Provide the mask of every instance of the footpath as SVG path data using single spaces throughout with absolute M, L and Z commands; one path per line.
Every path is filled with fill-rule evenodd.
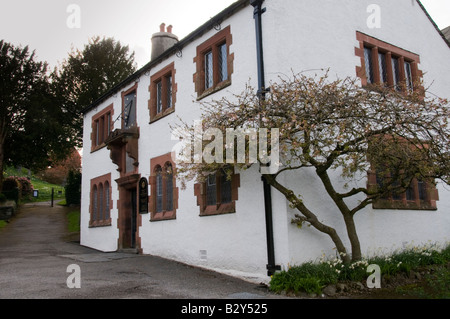
M 0 231 L 0 299 L 96 299 L 100 298 L 111 299 L 251 299 L 279 298 L 279 296 L 271 294 L 263 287 L 235 278 L 155 257 L 120 253 L 103 253 L 81 246 L 69 236 L 66 228 L 68 208 L 57 205 L 50 207 L 50 203 L 24 204 L 8 225 Z

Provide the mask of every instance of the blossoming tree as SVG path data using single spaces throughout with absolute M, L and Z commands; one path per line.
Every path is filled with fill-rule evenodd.
M 362 209 L 391 194 L 398 194 L 406 192 L 414 179 L 426 181 L 432 184 L 439 182 L 449 184 L 450 162 L 450 133 L 448 120 L 450 116 L 448 101 L 428 94 L 418 86 L 414 91 L 404 88 L 400 90 L 384 87 L 362 88 L 357 80 L 351 78 L 330 80 L 327 73 L 321 76 L 310 77 L 300 73 L 273 83 L 263 100 L 253 87 L 247 86 L 244 92 L 231 98 L 202 104 L 202 128 L 219 130 L 225 135 L 228 129 L 268 129 L 270 141 L 270 129 L 277 128 L 279 136 L 280 165 L 276 172 L 262 173 L 267 183 L 280 192 L 297 212 L 292 221 L 300 227 L 306 224 L 329 236 L 344 262 L 356 261 L 362 258 L 361 249 L 354 217 Z M 319 219 L 317 213 L 307 203 L 298 186 L 283 184 L 281 176 L 290 172 L 307 169 L 313 170 L 325 188 L 324 196 L 328 196 L 336 207 L 331 213 L 340 215 L 343 219 L 351 246 L 350 251 L 336 230 Z M 183 182 L 194 179 L 203 180 L 207 175 L 220 169 L 230 173 L 236 169 L 246 169 L 253 165 L 265 165 L 266 163 L 233 163 L 225 161 L 179 161 L 178 175 Z M 349 187 L 351 181 L 361 180 L 370 170 L 377 173 L 377 183 L 369 187 Z M 196 128 L 188 123 L 182 123 L 176 128 L 183 128 L 188 134 L 188 138 L 195 139 Z M 246 138 L 246 149 L 250 148 L 251 138 Z M 231 146 L 224 142 L 224 150 Z M 341 178 L 332 178 L 337 172 Z M 208 141 L 203 141 L 204 150 Z M 303 189 L 309 185 L 300 185 Z

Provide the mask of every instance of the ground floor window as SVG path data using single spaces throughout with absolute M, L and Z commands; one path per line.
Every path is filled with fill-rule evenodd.
M 151 192 L 149 200 L 149 210 L 151 214 L 151 221 L 171 220 L 176 218 L 176 211 L 178 207 L 178 189 L 176 185 L 175 171 L 176 167 L 172 161 L 171 153 L 159 157 L 151 159 L 151 167 L 152 173 L 149 179 L 149 184 L 151 188 Z
M 91 180 L 90 213 L 90 219 L 89 226 L 94 227 L 111 226 L 111 211 L 112 207 L 111 192 L 111 174 L 107 174 L 96 178 Z
M 200 208 L 200 216 L 205 216 L 235 213 L 236 211 L 236 202 L 238 199 L 238 189 L 240 186 L 240 178 L 239 174 L 227 174 L 225 170 L 221 170 L 208 176 L 205 182 L 196 184 L 194 188 L 194 192 L 197 198 L 197 204 Z

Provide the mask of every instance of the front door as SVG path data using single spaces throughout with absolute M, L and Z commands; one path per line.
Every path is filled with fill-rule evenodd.
M 119 250 L 126 249 L 140 249 L 140 241 L 138 231 L 138 227 L 141 222 L 137 212 L 138 208 L 137 193 L 137 187 L 140 176 L 136 174 L 124 177 L 116 180 L 119 186 L 119 195 L 118 208 L 119 212 L 118 225 L 119 231 L 118 248 Z

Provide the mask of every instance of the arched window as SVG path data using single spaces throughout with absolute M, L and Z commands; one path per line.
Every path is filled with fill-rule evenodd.
M 111 210 L 112 206 L 110 185 L 111 185 L 111 174 L 107 174 L 91 180 L 91 199 L 90 216 L 89 227 L 96 227 L 111 226 Z
M 172 161 L 172 154 L 170 153 L 151 159 L 150 164 L 152 173 L 149 179 L 149 184 L 151 191 L 149 201 L 149 209 L 151 221 L 171 220 L 176 219 L 176 211 L 178 208 L 178 189 L 176 186 L 176 169 L 175 165 Z

